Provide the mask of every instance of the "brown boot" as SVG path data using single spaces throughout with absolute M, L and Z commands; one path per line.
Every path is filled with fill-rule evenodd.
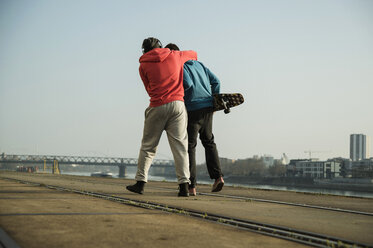
M 215 183 L 214 183 L 212 188 L 212 192 L 217 192 L 221 191 L 224 185 L 224 182 L 223 177 L 219 177 L 218 179 L 215 179 Z

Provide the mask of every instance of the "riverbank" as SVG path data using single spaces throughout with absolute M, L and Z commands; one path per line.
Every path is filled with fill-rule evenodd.
M 350 196 L 361 197 L 373 198 L 373 184 L 356 184 L 348 183 L 334 182 L 330 180 L 323 180 L 315 181 L 310 178 L 266 178 L 238 176 L 228 176 L 224 178 L 226 185 L 236 185 L 253 188 L 264 189 L 278 190 L 302 192 L 313 193 L 336 195 Z M 212 183 L 212 180 L 207 176 L 198 176 L 198 181 L 203 183 L 208 182 Z
M 257 182 L 257 184 L 264 185 L 292 186 L 297 187 L 304 187 L 312 189 L 323 189 L 340 190 L 353 191 L 360 192 L 373 193 L 373 185 L 368 179 L 364 184 L 364 181 L 358 182 L 360 181 L 352 179 L 350 180 L 345 180 L 321 179 L 315 180 L 311 178 L 263 178 Z

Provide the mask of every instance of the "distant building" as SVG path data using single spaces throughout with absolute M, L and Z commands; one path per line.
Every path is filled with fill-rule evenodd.
M 329 179 L 341 176 L 341 172 L 342 168 L 341 163 L 336 161 L 320 161 L 308 159 L 306 160 L 292 160 L 288 166 L 287 174 L 290 176 L 301 177 L 313 178 L 322 179 Z
M 282 158 L 279 160 L 281 160 L 281 164 L 285 165 L 289 164 L 290 160 L 289 162 L 289 159 L 285 153 L 283 153 Z
M 350 170 L 350 173 L 351 177 L 356 178 L 373 178 L 373 158 L 369 158 L 371 159 L 363 159 L 358 161 L 354 161 L 352 162 L 352 166 Z
M 370 156 L 369 154 L 370 146 L 369 137 L 363 134 L 351 134 L 350 137 L 350 159 L 353 161 L 358 161 L 364 159 L 365 159 Z

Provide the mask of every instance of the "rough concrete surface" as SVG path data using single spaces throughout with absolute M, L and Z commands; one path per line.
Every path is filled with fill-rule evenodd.
M 144 195 L 139 195 L 126 191 L 124 186 L 133 183 L 133 180 L 96 178 L 58 175 L 0 172 L 0 225 L 21 247 L 178 247 L 182 246 L 201 247 L 299 247 L 303 245 L 215 223 L 175 214 L 166 213 L 161 211 L 144 209 L 86 196 L 63 192 L 1 179 L 6 177 L 65 187 L 101 192 L 133 199 L 138 199 L 207 212 L 302 229 L 309 231 L 326 234 L 369 244 L 373 244 L 372 232 L 373 228 L 373 217 L 343 213 L 252 201 L 199 195 L 187 198 L 177 198 L 177 183 L 157 182 L 147 182 Z M 341 197 L 258 190 L 232 187 L 224 187 L 220 195 L 227 194 L 318 205 L 324 205 L 368 212 L 372 212 L 373 199 Z M 210 192 L 210 186 L 202 185 L 198 187 L 198 192 Z

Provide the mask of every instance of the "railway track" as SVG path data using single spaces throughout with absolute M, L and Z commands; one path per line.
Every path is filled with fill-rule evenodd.
M 288 202 L 273 200 L 257 198 L 250 197 L 244 196 L 231 195 L 219 193 L 220 194 L 208 193 L 198 192 L 197 195 L 217 197 L 225 198 L 242 200 L 247 201 L 251 201 L 268 203 L 299 207 L 306 208 L 318 209 L 321 210 L 338 212 L 354 214 L 361 215 L 369 216 L 373 216 L 373 212 L 367 212 L 354 210 L 337 208 L 314 205 L 297 203 L 292 202 Z M 88 179 L 68 178 L 68 180 L 81 182 L 92 183 L 93 183 L 93 181 Z M 175 192 L 178 190 L 176 189 L 174 190 L 169 188 L 161 187 L 153 187 L 151 188 L 162 190 Z M 100 184 L 111 185 L 118 185 L 118 183 L 110 182 L 100 182 Z
M 236 199 L 247 200 L 261 202 L 271 203 L 284 205 L 300 207 L 318 209 L 330 211 L 333 211 L 346 213 L 357 214 L 362 215 L 373 216 L 373 213 L 353 210 L 344 209 L 327 207 L 320 206 L 314 205 L 303 204 L 287 202 L 272 200 L 263 199 L 257 198 L 246 197 L 230 195 L 219 194 L 205 193 L 198 193 L 196 194 L 202 195 L 220 197 Z
M 33 182 L 11 178 L 1 177 L 3 179 L 36 186 L 40 186 L 55 190 L 74 193 L 108 200 L 136 207 L 148 209 L 153 209 L 175 214 L 179 214 L 187 216 L 201 219 L 237 228 L 262 234 L 287 240 L 315 247 L 351 247 L 355 248 L 366 247 L 373 247 L 369 245 L 339 238 L 305 231 L 297 229 L 247 220 L 221 215 L 214 214 L 167 205 L 145 201 L 137 200 L 95 192 L 73 189 L 59 186 L 49 185 Z

